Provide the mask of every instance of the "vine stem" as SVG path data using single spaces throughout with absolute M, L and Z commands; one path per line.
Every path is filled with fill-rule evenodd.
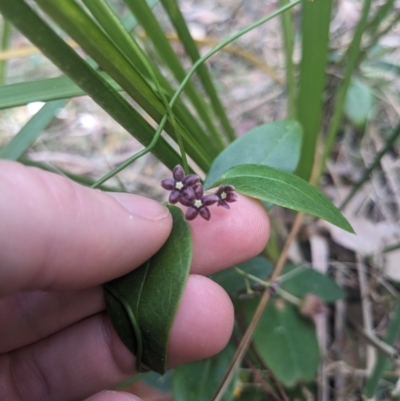
M 227 371 L 212 401 L 220 401 L 222 398 L 228 386 L 237 367 L 241 361 L 250 343 L 253 334 L 270 298 L 270 293 L 266 290 L 263 294 L 261 299 L 254 314 L 250 324 L 243 337 L 229 366 Z M 302 220 L 303 222 L 304 213 L 300 212 L 296 216 L 293 226 L 278 260 L 275 268 L 271 277 L 271 282 L 276 281 L 281 273 L 287 258 L 290 245 L 296 236 L 301 226 Z
M 289 9 L 300 3 L 303 0 L 294 0 L 270 14 L 236 33 L 220 43 L 203 56 L 195 63 L 193 65 L 185 77 L 169 102 L 169 108 L 171 111 L 175 103 L 187 84 L 198 68 L 198 67 L 223 48 L 235 40 L 279 15 Z M 168 111 L 163 117 L 150 144 L 145 148 L 127 160 L 119 166 L 94 183 L 91 187 L 96 188 L 114 176 L 132 163 L 140 157 L 149 152 L 154 148 L 168 119 Z

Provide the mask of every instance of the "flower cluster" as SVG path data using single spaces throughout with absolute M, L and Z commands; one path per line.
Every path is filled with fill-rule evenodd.
M 161 186 L 165 189 L 171 191 L 169 198 L 169 202 L 172 204 L 180 203 L 188 208 L 185 215 L 187 220 L 193 220 L 199 215 L 206 220 L 210 220 L 211 215 L 208 206 L 215 204 L 229 210 L 230 208 L 228 204 L 237 200 L 237 196 L 234 191 L 234 187 L 229 185 L 224 185 L 220 186 L 215 194 L 205 195 L 203 187 L 198 176 L 194 174 L 192 174 L 185 176 L 183 168 L 178 164 L 173 170 L 173 178 L 165 179 L 161 182 Z

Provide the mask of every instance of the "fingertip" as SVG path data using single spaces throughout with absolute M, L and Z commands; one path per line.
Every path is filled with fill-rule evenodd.
M 198 218 L 191 223 L 194 245 L 194 251 L 192 267 L 192 273 L 209 275 L 219 270 L 235 265 L 251 258 L 259 254 L 265 247 L 269 237 L 270 229 L 270 225 L 268 215 L 266 210 L 262 203 L 257 200 L 238 194 L 238 201 L 230 204 L 230 211 L 219 207 L 214 207 L 211 212 L 212 217 L 210 222 Z
M 234 319 L 234 311 L 232 303 L 227 293 L 216 283 L 209 278 L 197 275 L 190 275 L 170 334 L 170 339 L 168 353 L 168 367 L 170 368 L 185 363 L 210 357 L 218 353 L 225 347 L 229 340 L 233 329 Z

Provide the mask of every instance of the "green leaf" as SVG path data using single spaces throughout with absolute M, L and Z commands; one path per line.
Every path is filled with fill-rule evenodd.
M 356 128 L 363 129 L 368 120 L 369 114 L 373 106 L 374 101 L 374 97 L 369 86 L 359 80 L 354 79 L 351 83 L 345 99 L 345 107 L 344 112 L 348 118 Z
M 314 377 L 317 371 L 318 365 L 320 360 L 319 349 L 314 326 L 312 322 L 299 314 L 295 306 L 281 299 L 272 299 L 268 304 L 261 318 L 253 337 L 254 343 L 259 353 L 278 380 L 288 387 L 292 386 L 299 381 L 311 381 Z M 249 322 L 258 303 L 258 298 L 245 303 L 244 308 L 245 314 Z
M 173 397 L 174 401 L 207 401 L 211 400 L 221 381 L 232 359 L 235 352 L 235 347 L 229 343 L 220 353 L 211 358 L 200 361 L 194 362 L 180 366 L 174 369 L 173 378 Z M 228 401 L 233 399 L 233 392 L 236 380 L 232 380 L 231 384 L 225 393 L 222 399 L 224 401 Z
M 293 171 L 296 167 L 299 159 L 302 139 L 302 129 L 297 121 L 286 120 L 262 125 L 252 129 L 229 145 L 224 151 L 220 153 L 213 163 L 205 181 L 205 188 L 210 188 L 226 171 L 232 167 L 245 164 L 259 164 L 278 168 L 289 171 Z
M 67 99 L 84 95 L 87 94 L 67 77 L 61 76 L 60 77 L 21 83 L 0 86 L 0 109 L 4 109 L 24 105 L 32 102 L 39 101 L 46 102 L 61 99 Z M 121 89 L 106 73 L 99 74 L 115 89 L 120 91 Z
M 4 148 L 0 150 L 0 159 L 18 160 L 31 146 L 42 132 L 50 123 L 54 118 L 56 113 L 67 104 L 68 100 L 58 100 L 45 104 L 22 128 Z
M 210 278 L 216 282 L 225 289 L 226 292 L 232 296 L 235 297 L 246 289 L 246 284 L 243 276 L 237 272 L 234 268 L 229 268 L 211 275 Z M 262 257 L 255 257 L 238 265 L 239 268 L 246 273 L 262 279 L 270 275 L 272 271 L 272 264 L 266 259 Z
M 345 297 L 344 291 L 329 277 L 313 269 L 302 266 L 297 266 L 289 265 L 285 267 L 283 274 L 294 272 L 292 276 L 281 283 L 281 288 L 282 288 L 291 294 L 300 298 L 310 293 L 317 295 L 325 302 L 334 302 Z
M 353 233 L 354 231 L 351 226 L 338 209 L 319 190 L 300 178 L 290 173 L 274 168 L 261 165 L 242 165 L 229 169 L 215 185 L 233 185 L 239 193 L 268 202 L 291 209 L 311 214 L 321 218 L 345 230 Z
M 104 293 L 107 310 L 115 329 L 123 342 L 138 357 L 138 366 L 143 363 L 153 370 L 162 374 L 166 371 L 167 363 L 166 357 L 167 347 L 170 331 L 181 297 L 188 276 L 192 258 L 192 242 L 190 228 L 179 208 L 172 206 L 168 206 L 173 218 L 173 229 L 167 241 L 159 252 L 141 266 L 124 276 L 116 279 L 104 285 Z M 135 322 L 130 318 L 130 314 L 134 316 Z

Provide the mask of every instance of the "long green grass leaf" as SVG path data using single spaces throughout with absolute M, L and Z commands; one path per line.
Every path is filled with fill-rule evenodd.
M 352 42 L 347 53 L 348 57 L 346 61 L 346 67 L 343 80 L 342 81 L 336 95 L 334 111 L 333 115 L 331 119 L 324 148 L 321 169 L 320 173 L 321 173 L 326 161 L 330 154 L 339 127 L 342 120 L 346 97 L 350 84 L 353 73 L 359 60 L 361 40 L 367 23 L 369 13 L 371 6 L 372 0 L 364 0 L 363 10 L 359 21 L 355 30 Z
M 11 29 L 12 27 L 10 23 L 7 19 L 3 19 L 2 33 L 1 38 L 1 46 L 0 51 L 4 51 L 8 49 L 10 43 L 11 35 Z M 3 85 L 5 81 L 6 69 L 7 61 L 5 60 L 1 60 L 0 63 L 0 85 Z
M 201 57 L 195 42 L 192 37 L 185 20 L 181 12 L 178 4 L 176 0 L 161 0 L 162 4 L 175 28 L 181 42 L 184 47 L 186 52 L 194 64 Z M 233 141 L 236 137 L 235 133 L 230 123 L 223 106 L 220 100 L 206 65 L 203 64 L 198 67 L 197 73 L 203 86 L 209 97 L 216 116 L 220 119 L 222 125 L 229 140 Z
M 122 23 L 105 0 L 99 0 L 95 1 L 89 0 L 84 0 L 85 4 L 99 24 L 113 42 L 130 62 L 134 65 L 143 76 L 147 79 L 149 84 L 152 85 L 156 82 L 162 87 L 162 92 L 155 87 L 153 88 L 159 93 L 160 97 L 164 96 L 171 98 L 173 94 L 173 89 L 169 83 L 149 57 L 143 52 L 136 41 L 125 28 Z M 196 119 L 182 101 L 178 100 L 175 110 L 175 114 L 185 127 L 187 131 L 191 133 L 205 146 L 210 141 L 206 141 L 206 134 Z M 155 76 L 154 80 L 149 74 L 149 68 Z M 217 152 L 216 148 L 213 152 Z
M 132 108 L 130 104 L 87 63 L 72 49 L 22 0 L 0 0 L 0 12 L 35 45 L 59 68 L 75 82 L 84 91 L 130 133 L 146 146 L 150 142 L 153 134 L 153 129 L 139 113 Z M 155 155 L 171 169 L 181 160 L 176 152 L 161 138 L 154 150 Z
M 46 104 L 31 118 L 13 138 L 4 148 L 0 150 L 0 159 L 18 160 L 32 145 L 43 131 L 50 123 L 54 118 L 58 111 L 64 107 L 67 104 L 68 100 L 57 100 Z
M 131 9 L 151 40 L 155 48 L 160 56 L 179 82 L 185 78 L 186 73 L 179 59 L 173 50 L 168 40 L 158 22 L 154 16 L 150 8 L 144 0 L 125 0 L 125 2 Z M 224 146 L 221 137 L 210 116 L 208 106 L 192 83 L 189 82 L 185 89 L 185 91 L 195 107 L 199 115 L 209 131 L 211 136 L 210 137 L 221 151 Z
M 302 56 L 300 64 L 299 93 L 297 105 L 297 117 L 303 128 L 304 135 L 300 160 L 296 173 L 302 178 L 308 180 L 310 177 L 314 162 L 317 139 L 321 128 L 323 104 L 323 94 L 325 86 L 326 74 L 326 69 L 328 57 L 329 35 L 330 18 L 332 7 L 332 0 L 323 0 L 314 2 L 304 1 L 302 5 Z
M 0 109 L 5 109 L 25 105 L 32 102 L 39 101 L 45 102 L 62 99 L 68 99 L 74 97 L 83 96 L 87 94 L 76 84 L 67 77 L 61 75 L 60 77 L 21 83 L 0 86 Z M 103 79 L 117 91 L 121 91 L 121 87 L 105 73 L 100 73 Z
M 98 63 L 100 67 L 110 75 L 155 121 L 159 122 L 166 111 L 157 94 L 132 64 L 126 58 L 105 34 L 74 0 L 67 2 L 60 0 L 36 0 L 43 10 L 51 16 L 85 51 L 90 57 Z M 184 139 L 187 148 L 191 156 L 202 169 L 207 170 L 211 160 L 212 149 L 207 153 L 179 122 L 177 128 Z M 175 133 L 171 124 L 166 124 L 166 130 L 171 137 L 175 139 Z
M 294 33 L 293 28 L 292 15 L 290 11 L 281 14 L 282 28 L 284 44 L 284 49 L 286 69 L 286 83 L 288 102 L 288 119 L 295 119 L 297 114 L 296 105 L 296 86 L 294 66 L 293 59 L 293 51 Z M 279 3 L 281 7 L 289 3 L 289 0 L 280 0 Z

